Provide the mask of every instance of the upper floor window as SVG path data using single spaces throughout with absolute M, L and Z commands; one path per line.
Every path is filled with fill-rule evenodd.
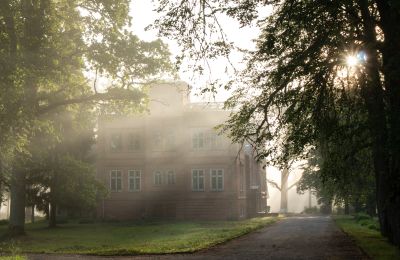
M 113 134 L 111 134 L 110 141 L 110 150 L 113 151 L 121 151 L 122 149 L 122 139 L 121 134 L 115 133 Z
M 130 170 L 128 171 L 129 181 L 129 190 L 132 191 L 140 191 L 141 189 L 141 171 L 139 170 Z
M 222 169 L 211 169 L 210 175 L 211 183 L 211 190 L 214 191 L 223 191 L 224 187 L 224 173 Z
M 122 174 L 120 170 L 111 170 L 110 175 L 110 190 L 114 192 L 118 192 L 122 191 Z
M 161 185 L 162 183 L 162 175 L 161 171 L 155 171 L 154 174 L 154 185 Z
M 195 191 L 204 191 L 204 170 L 202 169 L 192 169 L 192 190 Z
M 164 132 L 156 132 L 153 136 L 153 150 L 158 150 L 162 151 L 173 150 L 175 147 L 175 135 L 173 131 L 168 131 Z
M 175 172 L 173 170 L 169 170 L 168 172 L 167 170 L 167 183 L 168 185 L 175 184 Z
M 206 130 L 208 131 L 197 131 L 192 134 L 192 148 L 197 150 L 198 149 L 215 149 L 219 147 L 220 143 L 220 137 L 215 131 L 211 130 Z
M 128 136 L 128 150 L 131 151 L 137 151 L 141 149 L 141 145 L 140 138 L 139 134 L 134 133 L 130 133 Z

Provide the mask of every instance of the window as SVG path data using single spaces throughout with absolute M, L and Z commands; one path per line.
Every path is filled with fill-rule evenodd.
M 162 180 L 162 175 L 161 171 L 155 171 L 154 174 L 154 185 L 161 185 L 163 183 Z
M 224 173 L 222 169 L 211 169 L 210 177 L 211 181 L 211 190 L 214 191 L 223 191 L 224 187 Z
M 122 174 L 120 170 L 112 170 L 110 174 L 110 190 L 114 192 L 118 192 L 122 191 Z
M 136 151 L 140 150 L 141 147 L 140 142 L 140 137 L 139 135 L 134 133 L 130 133 L 129 135 L 128 142 L 128 149 L 131 151 Z
M 175 134 L 171 131 L 167 133 L 166 132 L 165 139 L 165 149 L 168 150 L 174 149 L 175 145 Z
M 204 191 L 204 170 L 200 169 L 193 169 L 192 172 L 192 190 L 195 191 Z
M 121 134 L 112 134 L 110 140 L 110 150 L 115 152 L 123 150 L 122 149 L 122 143 Z
M 169 170 L 168 172 L 167 170 L 167 183 L 168 185 L 175 184 L 175 172 L 173 170 Z
M 154 148 L 157 150 L 161 150 L 163 146 L 163 140 L 162 136 L 160 132 L 158 132 L 154 134 L 153 138 Z
M 192 135 L 192 148 L 197 150 L 204 149 L 215 149 L 219 147 L 220 145 L 220 138 L 215 131 L 211 130 L 206 130 L 208 131 L 202 131 L 194 132 Z
M 200 132 L 201 133 L 194 133 L 192 139 L 192 144 L 194 149 L 200 149 L 204 148 L 204 134 Z
M 153 149 L 156 150 L 164 151 L 173 150 L 175 147 L 175 135 L 173 131 L 168 131 L 164 132 L 158 132 L 153 135 Z
M 130 170 L 128 171 L 129 181 L 129 190 L 132 191 L 140 191 L 141 189 L 141 171 L 139 170 Z

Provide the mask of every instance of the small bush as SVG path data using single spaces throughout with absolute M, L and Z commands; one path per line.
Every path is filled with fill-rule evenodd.
M 313 207 L 305 207 L 303 212 L 307 214 L 315 214 L 319 212 L 319 209 L 315 206 Z
M 368 214 L 361 212 L 356 214 L 355 214 L 354 218 L 356 222 L 359 222 L 363 220 L 370 220 L 372 219 L 371 216 L 368 215 Z
M 113 218 L 107 218 L 102 220 L 104 221 L 102 222 L 107 223 L 121 223 L 121 221 L 117 219 Z
M 5 219 L 1 220 L 0 221 L 0 225 L 8 225 L 9 223 L 9 221 Z
M 69 223 L 69 220 L 65 218 L 59 218 L 61 219 L 57 219 L 56 222 L 58 224 L 65 224 Z
M 375 223 L 371 223 L 373 224 L 369 224 L 368 227 L 369 229 L 373 230 L 380 231 L 379 225 Z
M 77 222 L 80 224 L 91 224 L 95 223 L 95 220 L 94 219 L 84 218 L 86 219 L 81 219 Z

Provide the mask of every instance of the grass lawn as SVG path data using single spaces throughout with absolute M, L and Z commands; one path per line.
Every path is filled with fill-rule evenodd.
M 256 218 L 240 221 L 221 221 L 163 222 L 119 223 L 103 223 L 85 224 L 71 223 L 59 225 L 57 229 L 48 229 L 45 222 L 41 222 L 26 225 L 27 236 L 14 241 L 3 242 L 0 246 L 0 252 L 35 253 L 64 253 L 106 255 L 158 254 L 167 253 L 191 252 L 217 244 L 242 235 L 275 222 L 278 218 L 268 217 Z M 7 226 L 0 226 L 0 235 L 5 232 Z
M 357 245 L 363 249 L 372 259 L 400 259 L 400 251 L 394 246 L 389 243 L 386 238 L 382 237 L 379 231 L 371 227 L 375 225 L 380 225 L 377 223 L 372 223 L 377 221 L 375 220 L 362 220 L 357 222 L 354 217 L 346 216 L 335 216 L 334 219 L 338 226 L 346 233 L 352 237 L 356 241 Z

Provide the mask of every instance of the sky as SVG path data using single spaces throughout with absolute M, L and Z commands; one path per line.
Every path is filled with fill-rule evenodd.
M 191 96 L 191 101 L 223 101 L 228 97 L 229 93 L 225 91 L 220 91 L 215 98 L 215 100 L 211 100 L 207 97 L 203 97 L 195 95 L 201 87 L 204 87 L 207 81 L 221 78 L 229 79 L 232 75 L 226 74 L 225 68 L 229 65 L 223 58 L 215 61 L 210 61 L 212 72 L 206 74 L 202 76 L 194 75 L 190 72 L 184 72 L 182 69 L 179 73 L 180 79 L 186 81 L 195 89 Z M 157 30 L 145 31 L 145 27 L 153 23 L 158 14 L 152 10 L 154 9 L 153 1 L 149 0 L 131 0 L 130 13 L 132 17 L 132 30 L 141 40 L 150 41 L 157 39 Z M 228 39 L 234 42 L 239 48 L 254 49 L 255 45 L 253 41 L 259 35 L 259 29 L 255 27 L 249 27 L 239 28 L 238 22 L 225 17 L 220 22 Z M 288 192 L 289 199 L 288 206 L 289 212 L 301 212 L 308 203 L 308 194 L 301 195 L 297 194 L 295 187 Z M 269 186 L 269 198 L 268 203 L 271 207 L 271 212 L 278 212 L 280 207 L 280 194 L 278 190 Z M 267 177 L 280 184 L 280 171 L 274 167 L 267 167 Z M 173 58 L 180 52 L 179 48 L 173 40 L 161 38 L 169 47 Z M 289 186 L 300 178 L 301 174 L 301 170 L 295 169 L 289 178 Z M 236 54 L 231 61 L 236 68 L 240 68 L 244 65 L 240 62 L 241 56 Z M 272 11 L 270 8 L 261 9 L 261 13 L 268 14 Z M 312 206 L 316 206 L 316 200 L 314 195 L 312 201 Z
M 141 38 L 142 40 L 149 41 L 157 39 L 157 30 L 145 31 L 144 28 L 152 23 L 157 18 L 158 14 L 153 11 L 154 7 L 153 1 L 147 0 L 131 0 L 130 15 L 132 16 L 133 32 Z M 179 73 L 180 79 L 190 84 L 194 90 L 192 94 L 196 94 L 200 88 L 204 87 L 208 82 L 217 79 L 228 80 L 232 77 L 226 72 L 226 68 L 230 66 L 226 60 L 222 58 L 210 62 L 211 66 L 211 71 L 209 71 L 200 76 L 199 75 L 195 75 L 191 72 L 186 72 L 182 69 Z M 221 17 L 220 22 L 229 40 L 234 42 L 240 48 L 254 49 L 255 45 L 253 41 L 259 33 L 259 29 L 255 27 L 250 27 L 240 28 L 239 23 L 231 18 L 225 17 Z M 161 38 L 164 42 L 168 44 L 172 58 L 181 52 L 175 41 L 169 39 Z M 232 64 L 238 69 L 243 68 L 243 63 L 241 63 L 241 55 L 236 53 L 230 57 Z M 222 90 L 217 95 L 215 101 L 225 101 L 229 94 L 230 93 Z M 209 98 L 192 95 L 192 99 L 199 101 Z M 206 100 L 210 102 L 214 100 Z M 186 66 L 184 63 L 182 67 Z

